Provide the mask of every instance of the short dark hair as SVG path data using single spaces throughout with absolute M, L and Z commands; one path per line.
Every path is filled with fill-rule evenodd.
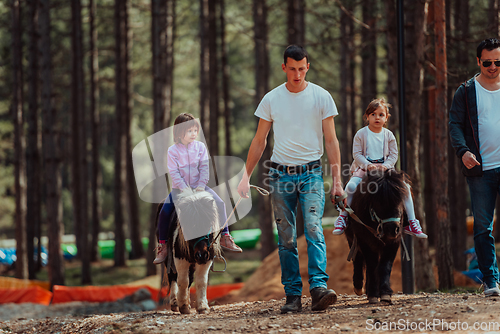
M 189 129 L 194 126 L 195 127 L 199 130 L 200 129 L 200 125 L 194 117 L 194 116 L 188 113 L 183 113 L 178 116 L 177 117 L 174 122 L 174 126 L 173 130 L 174 140 L 176 143 L 180 143 L 182 138 L 183 138 L 187 131 Z
M 500 41 L 496 38 L 488 38 L 490 39 L 486 39 L 481 42 L 480 43 L 477 48 L 477 58 L 480 59 L 481 59 L 482 52 L 485 48 L 487 51 L 491 51 L 495 49 L 500 48 Z
M 284 53 L 284 63 L 286 66 L 287 60 L 288 56 L 289 57 L 297 61 L 300 61 L 305 58 L 308 63 L 308 54 L 306 50 L 301 46 L 297 45 L 289 45 L 286 49 Z

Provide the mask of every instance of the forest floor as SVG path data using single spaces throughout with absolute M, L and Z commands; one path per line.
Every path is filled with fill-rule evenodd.
M 393 332 L 412 331 L 462 333 L 497 333 L 500 329 L 500 321 L 498 315 L 499 297 L 486 298 L 480 293 L 421 293 L 410 295 L 394 294 L 392 304 L 382 303 L 369 305 L 365 296 L 340 295 L 336 303 L 324 311 L 312 312 L 310 308 L 311 302 L 310 297 L 303 296 L 302 301 L 304 309 L 301 313 L 287 314 L 280 314 L 280 308 L 284 303 L 284 299 L 276 300 L 244 302 L 212 306 L 209 314 L 198 315 L 193 309 L 189 315 L 183 315 L 167 310 L 115 313 L 104 315 L 79 315 L 77 311 L 82 309 L 81 303 L 62 304 L 51 306 L 50 315 L 41 313 L 34 314 L 34 305 L 11 305 L 12 311 L 17 313 L 20 317 L 14 320 L 0 322 L 0 333 L 21 333 L 25 334 L 44 333 L 194 333 L 361 333 L 376 331 L 389 331 Z

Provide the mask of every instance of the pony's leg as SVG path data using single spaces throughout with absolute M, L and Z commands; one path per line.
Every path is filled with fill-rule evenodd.
M 379 285 L 377 272 L 378 262 L 378 253 L 371 251 L 370 247 L 363 245 L 360 241 L 360 247 L 363 254 L 365 258 L 366 270 L 366 283 L 365 288 L 367 296 L 370 302 L 371 303 L 375 302 L 376 298 L 378 301 L 379 293 Z
M 189 271 L 190 263 L 185 260 L 174 258 L 175 263 L 177 271 L 177 282 L 179 290 L 178 293 L 178 303 L 180 306 L 179 310 L 183 314 L 189 314 L 190 312 L 189 284 Z
M 392 271 L 392 267 L 399 247 L 399 243 L 390 244 L 385 246 L 381 255 L 378 270 L 378 277 L 379 275 L 381 301 L 391 302 L 391 295 L 394 293 L 390 286 L 390 276 Z
M 363 288 L 364 272 L 363 274 L 364 266 L 364 258 L 362 253 L 358 250 L 358 251 L 353 261 L 353 281 L 354 291 L 358 296 L 363 294 Z
M 212 261 L 210 261 L 203 265 L 196 265 L 195 276 L 196 294 L 197 312 L 202 314 L 209 313 L 210 309 L 208 304 L 207 297 L 208 276 L 210 267 L 211 267 Z
M 178 287 L 177 281 L 172 281 L 170 285 L 170 303 L 171 311 L 175 312 L 179 312 L 179 308 L 178 299 L 177 300 L 179 290 Z

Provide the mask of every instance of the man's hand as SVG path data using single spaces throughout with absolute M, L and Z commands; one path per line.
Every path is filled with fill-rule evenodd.
M 476 156 L 474 154 L 469 151 L 467 151 L 462 157 L 462 161 L 466 168 L 469 169 L 470 169 L 476 166 L 481 164 L 476 160 Z
M 200 192 L 205 190 L 205 187 L 201 186 L 197 186 L 199 187 L 195 188 L 195 192 Z
M 249 198 L 249 195 L 248 195 L 250 188 L 250 184 L 248 178 L 249 177 L 244 176 L 240 182 L 237 188 L 237 191 L 239 195 L 243 198 Z
M 335 196 L 343 196 L 344 192 L 344 191 L 340 183 L 336 183 L 332 188 L 331 193 L 330 192 L 331 196 L 330 197 L 333 204 L 335 204 Z M 342 201 L 345 207 L 347 204 L 347 200 L 346 198 Z

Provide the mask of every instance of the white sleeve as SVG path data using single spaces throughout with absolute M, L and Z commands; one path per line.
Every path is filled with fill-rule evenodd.
M 270 102 L 267 94 L 266 94 L 261 101 L 258 106 L 254 114 L 256 116 L 267 121 L 272 122 L 271 109 Z

